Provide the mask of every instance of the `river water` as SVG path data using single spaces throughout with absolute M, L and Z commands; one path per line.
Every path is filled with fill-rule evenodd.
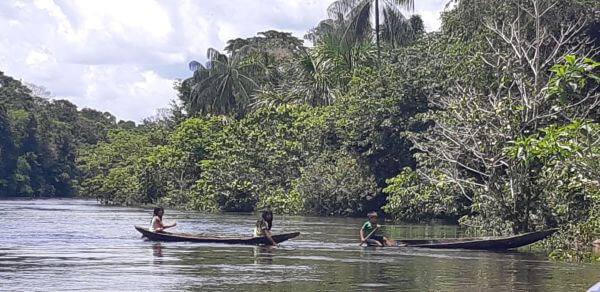
M 94 201 L 74 200 L 0 200 L 0 222 L 4 232 L 0 239 L 0 291 L 68 291 L 72 290 L 155 291 L 364 291 L 584 291 L 600 279 L 600 266 L 551 262 L 542 255 L 532 253 L 526 249 L 515 252 L 481 252 L 454 250 L 434 250 L 407 248 L 358 248 L 357 231 L 363 220 L 359 219 L 280 216 L 275 216 L 274 233 L 300 231 L 301 236 L 281 244 L 278 248 L 213 244 L 151 242 L 141 238 L 132 225 L 150 225 L 151 209 L 101 206 Z M 178 221 L 176 230 L 211 235 L 236 236 L 249 236 L 257 216 L 249 214 L 207 214 L 166 210 L 165 222 Z M 455 226 L 395 225 L 386 228 L 396 237 L 453 236 L 460 234 Z

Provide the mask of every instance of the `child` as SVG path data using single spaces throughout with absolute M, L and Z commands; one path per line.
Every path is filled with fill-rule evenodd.
M 361 245 L 366 242 L 368 246 L 379 246 L 377 247 L 390 246 L 387 244 L 387 240 L 383 235 L 383 234 L 379 228 L 380 226 L 377 224 L 378 220 L 378 215 L 375 211 L 368 213 L 369 220 L 363 224 L 362 229 L 361 227 L 360 233 Z
M 163 224 L 162 219 L 162 217 L 164 213 L 164 209 L 161 207 L 155 207 L 153 213 L 154 215 L 152 220 L 151 223 L 149 230 L 155 232 L 161 232 L 165 229 L 170 228 L 176 226 L 176 225 L 175 221 L 173 224 Z
M 262 213 L 261 219 L 258 220 L 254 229 L 254 236 L 257 237 L 265 237 L 270 241 L 272 245 L 277 245 L 277 243 L 273 240 L 272 235 L 270 231 L 272 227 L 273 216 L 272 211 L 268 210 Z

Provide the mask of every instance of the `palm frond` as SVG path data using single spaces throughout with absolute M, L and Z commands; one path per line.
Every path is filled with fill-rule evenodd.
M 387 8 L 392 7 L 403 8 L 409 11 L 415 10 L 414 9 L 414 4 L 415 0 L 383 0 L 384 3 Z
M 190 62 L 189 67 L 195 69 L 193 78 L 188 79 L 190 88 L 188 101 L 191 106 L 190 112 L 194 113 L 205 114 L 234 114 L 237 116 L 244 113 L 252 95 L 258 87 L 257 83 L 249 76 L 261 75 L 264 71 L 260 63 L 251 58 L 254 53 L 252 46 L 244 46 L 235 47 L 235 53 L 229 56 L 211 48 L 207 50 L 207 57 L 208 61 L 206 66 L 202 66 L 199 62 L 195 61 Z
M 424 33 L 424 27 L 420 16 L 414 15 L 409 19 L 405 18 L 399 10 L 390 8 L 387 8 L 383 10 L 385 18 L 382 31 L 382 40 L 393 48 L 404 46 L 406 46 L 412 43 Z
M 391 7 L 387 7 L 383 10 L 384 20 L 383 25 L 382 32 L 381 36 L 383 41 L 389 44 L 394 48 L 403 45 L 403 40 L 412 39 L 410 35 L 410 25 L 407 19 L 402 15 L 400 11 Z
M 372 2 L 370 1 L 363 1 L 360 6 L 357 6 L 356 9 L 352 10 L 348 18 L 350 20 L 349 27 L 352 31 L 354 35 L 349 35 L 345 34 L 343 39 L 350 38 L 360 40 L 369 39 L 372 32 L 371 20 Z
M 338 0 L 336 1 L 335 1 L 331 4 L 330 5 L 327 10 L 329 16 L 334 19 L 340 15 L 345 15 L 357 7 L 364 2 L 371 1 L 369 0 Z
M 189 62 L 188 66 L 190 71 L 195 71 L 201 68 L 204 68 L 204 66 L 200 63 L 198 61 L 192 60 L 194 61 Z

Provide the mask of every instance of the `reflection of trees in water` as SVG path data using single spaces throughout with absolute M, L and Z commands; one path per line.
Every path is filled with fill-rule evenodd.
M 433 238 L 454 238 L 463 236 L 463 230 L 459 227 L 455 225 L 425 225 L 419 224 L 421 225 L 386 225 L 385 230 L 386 235 L 392 239 L 410 239 Z
M 258 264 L 271 265 L 273 262 L 273 248 L 268 246 L 255 246 L 253 248 L 254 264 Z
M 353 271 L 352 279 L 357 279 L 358 284 L 372 285 L 387 284 L 379 288 L 392 289 L 416 289 L 423 291 L 546 291 L 548 275 L 546 269 L 540 268 L 540 258 L 535 255 L 521 252 L 504 252 L 500 253 L 452 250 L 448 251 L 403 248 L 392 251 L 384 249 L 366 248 L 361 252 L 361 258 L 364 262 L 359 265 L 354 265 L 359 268 Z M 398 253 L 405 254 L 406 256 L 398 255 Z
M 175 289 L 184 290 L 196 289 L 203 290 L 278 291 L 406 291 L 578 291 L 587 289 L 593 282 L 585 283 L 586 287 L 581 287 L 583 279 L 595 279 L 592 270 L 576 275 L 566 272 L 571 268 L 555 263 L 547 262 L 544 257 L 522 252 L 504 252 L 500 253 L 450 250 L 433 250 L 410 248 L 358 248 L 357 243 L 341 244 L 337 247 L 326 243 L 354 236 L 358 228 L 355 219 L 351 224 L 338 226 L 330 232 L 331 236 L 326 238 L 314 231 L 324 232 L 320 224 L 317 230 L 310 220 L 302 229 L 296 226 L 284 228 L 307 230 L 306 236 L 310 241 L 308 246 L 303 240 L 294 241 L 293 248 L 272 248 L 260 246 L 248 246 L 197 244 L 182 244 L 166 243 L 153 245 L 154 260 L 169 271 L 169 275 L 177 275 L 182 281 L 176 284 Z M 422 226 L 396 225 L 387 227 L 386 236 L 392 226 L 394 230 L 391 234 L 396 238 L 451 237 L 461 236 L 461 231 L 454 226 Z M 328 219 L 320 219 L 328 225 L 333 225 Z M 580 273 L 581 269 L 571 269 Z M 324 245 L 319 247 L 315 242 Z
M 448 250 L 433 250 L 409 248 L 357 248 L 321 249 L 299 248 L 290 250 L 257 246 L 251 247 L 197 246 L 199 247 L 181 247 L 186 250 L 168 254 L 164 257 L 172 256 L 178 259 L 176 269 L 182 269 L 177 273 L 196 280 L 189 282 L 181 283 L 181 289 L 216 287 L 223 290 L 241 289 L 245 291 L 353 291 L 360 290 L 383 291 L 391 290 L 400 291 L 408 290 L 413 291 L 559 291 L 565 287 L 565 283 L 581 283 L 573 275 L 556 268 L 555 264 L 545 261 L 542 257 L 524 252 L 487 252 Z

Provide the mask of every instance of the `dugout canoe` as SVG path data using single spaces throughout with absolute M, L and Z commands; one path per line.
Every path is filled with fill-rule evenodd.
M 198 235 L 184 233 L 154 232 L 139 226 L 135 226 L 135 229 L 148 239 L 156 241 L 169 241 L 167 242 L 182 241 L 204 243 L 213 243 L 234 244 L 257 245 L 263 244 L 265 245 L 269 245 L 272 243 L 265 237 L 243 237 L 239 238 L 229 237 L 209 237 Z M 294 233 L 290 233 L 274 235 L 272 237 L 275 242 L 278 243 L 294 238 L 300 235 L 299 231 Z
M 430 239 L 396 240 L 397 245 L 400 247 L 413 247 L 439 249 L 459 249 L 482 250 L 504 250 L 513 249 L 528 245 L 544 239 L 555 233 L 559 229 L 550 229 L 546 230 L 521 234 L 512 236 L 498 237 L 457 238 L 443 239 Z

